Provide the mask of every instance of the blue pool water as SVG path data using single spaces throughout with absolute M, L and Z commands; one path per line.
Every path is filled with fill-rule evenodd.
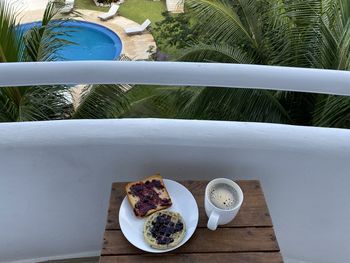
M 71 31 L 70 33 L 62 38 L 75 43 L 77 45 L 67 45 L 60 49 L 56 54 L 59 55 L 65 60 L 73 61 L 74 60 L 113 60 L 119 57 L 122 49 L 122 43 L 117 34 L 105 27 L 97 24 L 81 21 L 68 21 L 63 24 L 69 26 Z M 39 22 L 34 22 L 21 25 L 21 29 L 25 31 L 34 26 L 39 24 Z

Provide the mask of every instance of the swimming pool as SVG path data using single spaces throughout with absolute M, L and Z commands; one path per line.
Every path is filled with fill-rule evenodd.
M 71 61 L 76 60 L 113 60 L 118 58 L 122 49 L 122 42 L 118 35 L 109 29 L 103 26 L 94 23 L 82 21 L 68 21 L 63 24 L 71 27 L 71 32 L 61 38 L 75 43 L 77 45 L 67 45 L 57 51 L 57 55 L 61 56 L 65 60 Z M 40 22 L 34 22 L 21 25 L 21 29 L 25 31 L 36 25 L 40 25 Z

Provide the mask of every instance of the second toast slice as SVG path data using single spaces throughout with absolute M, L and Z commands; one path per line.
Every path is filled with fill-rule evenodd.
M 127 193 L 128 199 L 132 207 L 134 212 L 137 217 L 145 217 L 157 211 L 170 207 L 172 204 L 171 199 L 161 176 L 158 174 L 145 178 L 144 180 L 136 182 L 128 183 L 125 188 Z

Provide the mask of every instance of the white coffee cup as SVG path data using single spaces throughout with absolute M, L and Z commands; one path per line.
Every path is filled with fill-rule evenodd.
M 207 225 L 210 230 L 216 230 L 217 226 L 226 224 L 233 220 L 239 211 L 243 201 L 243 193 L 240 187 L 236 183 L 229 179 L 225 178 L 218 178 L 209 182 L 205 190 L 205 207 L 206 213 L 209 219 Z M 232 208 L 227 209 L 223 209 L 216 206 L 211 202 L 210 197 L 210 192 L 217 184 L 226 184 L 231 187 L 235 190 L 237 199 L 234 203 Z

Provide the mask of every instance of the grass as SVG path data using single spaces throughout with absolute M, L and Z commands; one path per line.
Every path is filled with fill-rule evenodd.
M 119 14 L 140 24 L 144 22 L 148 17 L 154 25 L 155 22 L 161 21 L 163 18 L 161 14 L 162 12 L 166 11 L 166 6 L 164 0 L 160 1 L 144 0 L 126 0 L 121 6 L 119 10 Z
M 163 18 L 161 14 L 162 12 L 166 11 L 165 0 L 160 1 L 144 0 L 126 0 L 122 5 L 121 3 L 118 13 L 122 16 L 134 21 L 140 24 L 144 22 L 148 17 L 154 25 L 155 22 L 161 21 Z M 83 9 L 94 10 L 104 12 L 108 11 L 109 7 L 98 7 L 94 4 L 93 0 L 75 0 L 75 7 L 78 9 Z
M 93 1 L 94 0 L 75 0 L 75 8 L 79 9 L 83 9 L 94 10 L 104 12 L 108 11 L 109 8 L 107 7 L 97 7 Z

